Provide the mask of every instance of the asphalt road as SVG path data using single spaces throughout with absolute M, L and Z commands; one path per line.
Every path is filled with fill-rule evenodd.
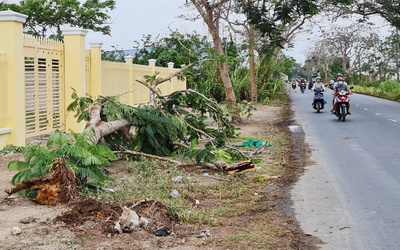
M 400 249 L 400 118 L 400 103 L 357 94 L 351 95 L 351 116 L 347 116 L 345 122 L 339 121 L 335 116 L 330 114 L 332 95 L 330 90 L 325 91 L 325 97 L 328 103 L 324 110 L 318 114 L 311 106 L 313 94 L 309 90 L 303 94 L 298 89 L 290 91 L 297 124 L 301 126 L 311 150 L 311 163 L 292 191 L 292 196 L 296 217 L 305 232 L 320 238 L 325 244 L 321 245 L 322 249 Z

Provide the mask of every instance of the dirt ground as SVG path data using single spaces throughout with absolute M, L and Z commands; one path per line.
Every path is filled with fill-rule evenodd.
M 275 180 L 271 180 L 256 191 L 263 195 L 257 207 L 249 208 L 248 212 L 234 217 L 224 218 L 226 227 L 218 226 L 209 228 L 201 234 L 204 229 L 201 225 L 179 223 L 162 203 L 155 201 L 145 201 L 136 204 L 135 210 L 141 217 L 145 216 L 158 223 L 130 233 L 117 233 L 111 229 L 122 213 L 122 205 L 130 206 L 134 203 L 107 205 L 101 204 L 94 200 L 85 200 L 72 204 L 51 206 L 39 205 L 27 199 L 23 199 L 17 196 L 8 197 L 4 190 L 11 187 L 10 181 L 15 173 L 7 171 L 7 165 L 10 160 L 23 158 L 20 153 L 10 153 L 1 157 L 0 166 L 0 249 L 170 249 L 179 250 L 202 249 L 251 249 L 246 246 L 232 242 L 226 242 L 212 245 L 210 239 L 221 237 L 228 234 L 233 235 L 243 230 L 252 230 L 250 221 L 259 219 L 261 214 L 268 219 L 268 227 L 281 228 L 274 233 L 265 236 L 266 246 L 257 249 L 318 249 L 319 240 L 302 232 L 295 219 L 289 194 L 291 187 L 303 172 L 306 159 L 296 157 L 297 152 L 304 152 L 307 148 L 301 135 L 291 135 L 288 126 L 292 123 L 290 109 L 263 106 L 259 106 L 252 116 L 239 126 L 241 134 L 248 136 L 265 135 L 279 131 L 286 131 L 290 141 L 291 152 L 281 157 L 285 168 L 285 173 Z M 162 237 L 154 235 L 161 224 L 168 230 L 169 235 Z M 121 171 L 120 162 L 116 161 L 108 168 L 112 174 Z M 266 153 L 263 157 L 269 157 Z

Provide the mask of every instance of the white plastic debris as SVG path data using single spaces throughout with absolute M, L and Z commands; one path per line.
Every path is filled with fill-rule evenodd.
M 114 189 L 110 188 L 101 188 L 102 190 L 107 191 L 114 193 L 116 191 Z
M 13 226 L 12 229 L 12 234 L 14 235 L 18 235 L 22 233 L 22 232 L 21 228 L 17 227 L 18 226 Z
M 139 221 L 139 225 L 142 227 L 144 227 L 144 228 L 148 226 L 150 222 L 149 219 L 148 219 L 144 217 L 140 217 Z
M 184 178 L 183 176 L 176 176 L 171 179 L 171 180 L 175 182 L 182 182 Z
M 119 219 L 116 223 L 114 227 L 114 229 L 120 233 L 125 232 L 131 232 L 136 228 L 139 226 L 139 217 L 136 212 L 132 210 L 125 206 L 121 209 L 123 209 L 123 211 L 120 218 Z
M 179 192 L 178 191 L 174 189 L 175 190 L 172 190 L 170 194 L 171 196 L 171 197 L 175 198 L 179 198 L 180 196 Z
M 202 230 L 198 236 L 199 238 L 208 237 L 210 236 L 210 232 L 209 234 L 208 230 L 203 230 L 203 232 Z

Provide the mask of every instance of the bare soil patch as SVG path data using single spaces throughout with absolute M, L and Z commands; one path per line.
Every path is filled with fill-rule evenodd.
M 289 193 L 291 187 L 302 173 L 306 160 L 297 152 L 307 152 L 307 147 L 304 143 L 304 137 L 300 135 L 292 135 L 288 128 L 292 121 L 290 108 L 258 106 L 251 116 L 238 126 L 241 134 L 247 137 L 270 137 L 277 133 L 284 133 L 288 139 L 279 146 L 290 149 L 286 153 L 278 155 L 273 146 L 260 155 L 266 162 L 280 160 L 284 168 L 284 173 L 277 178 L 253 185 L 251 192 L 259 196 L 255 204 L 241 204 L 246 207 L 245 212 L 232 217 L 220 217 L 220 225 L 212 227 L 179 222 L 164 204 L 153 200 L 138 201 L 134 200 L 121 204 L 103 204 L 91 199 L 83 200 L 67 205 L 45 206 L 17 196 L 11 198 L 3 191 L 11 187 L 10 181 L 15 173 L 8 171 L 7 165 L 10 160 L 23 158 L 20 153 L 11 153 L 1 157 L 0 170 L 0 249 L 174 249 L 178 250 L 201 249 L 318 249 L 319 240 L 302 232 L 293 214 Z M 121 213 L 124 206 L 134 206 L 139 217 L 147 218 L 152 222 L 130 233 L 118 233 L 113 228 Z M 123 176 L 123 161 L 116 161 L 108 168 L 113 176 Z M 195 169 L 190 169 L 197 182 L 212 182 L 216 179 L 204 177 Z M 201 201 L 200 209 L 209 209 L 220 201 L 210 199 Z M 252 231 L 256 236 L 245 244 L 240 244 L 240 235 L 251 235 Z M 16 235 L 12 233 L 13 226 L 21 229 L 21 233 Z M 167 234 L 163 236 L 155 236 L 159 234 Z

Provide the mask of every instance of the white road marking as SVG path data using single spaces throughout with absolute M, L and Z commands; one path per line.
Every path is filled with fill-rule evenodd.
M 391 121 L 397 123 L 399 121 L 392 119 L 388 119 Z
M 381 115 L 378 113 L 374 113 L 379 116 Z
M 367 111 L 368 109 L 369 108 L 365 108 L 363 109 Z

